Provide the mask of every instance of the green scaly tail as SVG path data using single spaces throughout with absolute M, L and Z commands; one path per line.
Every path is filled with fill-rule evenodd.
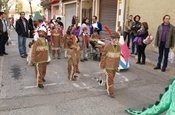
M 167 111 L 167 114 L 165 115 L 175 115 L 175 79 L 174 79 L 172 80 L 171 81 L 171 82 L 168 88 L 165 88 L 165 93 L 162 95 L 161 93 L 160 97 L 160 101 L 158 101 L 153 105 L 152 105 L 147 108 L 143 108 L 143 110 L 142 111 L 138 111 L 130 109 L 125 110 L 128 114 L 133 115 L 160 115 L 164 112 Z

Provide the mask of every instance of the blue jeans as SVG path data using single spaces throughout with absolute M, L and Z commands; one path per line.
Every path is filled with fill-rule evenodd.
M 164 55 L 164 59 L 162 68 L 166 68 L 168 64 L 168 56 L 170 49 L 171 48 L 165 48 L 165 43 L 167 42 L 161 42 L 159 48 L 159 54 L 157 66 L 160 67 L 161 67 L 161 65 L 163 57 Z
M 24 54 L 28 54 L 26 52 L 26 37 L 20 36 L 22 35 L 18 35 L 18 46 L 20 55 Z

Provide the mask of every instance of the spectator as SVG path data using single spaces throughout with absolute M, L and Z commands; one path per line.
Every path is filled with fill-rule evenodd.
M 134 18 L 134 22 L 132 23 L 131 30 L 132 46 L 132 53 L 130 54 L 134 54 L 134 52 L 136 56 L 137 54 L 137 48 L 135 47 L 137 47 L 135 43 L 133 42 L 135 37 L 136 37 L 136 34 L 138 30 L 139 30 L 141 26 L 140 19 L 141 17 L 138 15 L 137 14 Z M 136 52 L 135 50 L 136 48 Z
M 16 24 L 16 28 L 15 26 L 16 30 L 16 31 L 18 35 L 18 46 L 20 55 L 22 58 L 26 58 L 27 57 L 26 48 L 26 39 L 28 36 L 29 25 L 27 19 L 25 17 L 25 12 L 20 12 L 20 18 L 17 20 Z
M 7 26 L 5 20 L 4 21 L 5 16 L 4 12 L 0 12 L 0 56 L 7 55 L 9 54 L 5 52 L 5 45 L 8 39 Z
M 131 26 L 133 22 L 133 15 L 129 15 L 129 16 L 126 22 L 125 23 L 124 27 L 124 31 L 123 35 L 125 42 L 127 38 L 127 45 L 129 49 L 130 47 L 130 38 L 131 40 L 130 34 L 131 30 Z
M 87 32 L 89 36 L 90 35 L 90 31 L 89 20 L 88 18 L 84 18 L 82 22 L 82 26 L 81 24 L 79 35 L 81 35 L 83 32 L 83 28 L 87 28 Z
M 34 28 L 32 16 L 33 15 L 29 15 L 29 20 L 28 21 L 30 28 L 31 26 L 30 33 L 30 38 L 33 38 L 33 32 Z
M 146 39 L 147 35 L 148 37 L 148 26 L 147 22 L 143 22 L 142 24 L 141 22 L 141 26 L 140 30 L 138 30 L 137 34 L 136 32 L 136 37 L 140 37 L 141 39 L 141 44 L 138 44 L 138 48 L 137 46 L 138 50 L 138 61 L 135 63 L 140 64 L 145 64 L 146 57 L 145 53 L 145 49 L 147 45 L 143 43 L 143 40 Z M 142 57 L 142 61 L 141 63 L 141 59 Z
M 175 29 L 173 25 L 171 24 L 170 23 L 170 17 L 169 15 L 165 15 L 163 18 L 163 23 L 160 25 L 158 27 L 155 40 L 155 47 L 158 47 L 159 49 L 159 54 L 157 66 L 154 68 L 155 70 L 160 69 L 163 71 L 161 72 L 165 72 L 168 64 L 168 56 L 170 48 L 172 49 L 174 48 L 175 36 Z M 163 56 L 164 54 L 164 59 L 162 69 L 161 66 Z
M 98 35 L 100 35 L 100 31 L 102 31 L 102 24 L 101 23 L 97 21 L 97 16 L 93 16 L 92 19 L 91 33 L 92 35 L 94 30 L 96 27 Z
M 72 34 L 76 36 L 78 38 L 78 42 L 79 40 L 78 35 L 79 37 L 80 28 L 77 24 L 73 24 L 75 25 L 72 25 Z

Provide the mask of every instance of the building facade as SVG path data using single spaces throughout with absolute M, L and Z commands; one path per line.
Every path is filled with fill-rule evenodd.
M 161 24 L 163 20 L 162 20 L 164 15 L 168 14 L 172 17 L 171 18 L 170 22 L 174 25 L 175 25 L 175 0 L 162 0 L 164 1 L 156 0 L 145 0 L 147 1 L 139 0 L 127 0 L 126 7 L 126 16 L 131 14 L 131 15 L 135 16 L 136 15 L 140 15 L 141 17 L 141 22 L 148 22 L 149 28 L 149 32 L 150 32 L 155 36 L 157 29 L 158 25 L 160 25 Z

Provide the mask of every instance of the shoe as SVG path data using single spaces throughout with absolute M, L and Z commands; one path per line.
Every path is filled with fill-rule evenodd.
M 164 68 L 162 68 L 161 71 L 164 72 L 167 70 Z
M 76 71 L 76 73 L 80 73 L 80 71 Z
M 42 81 L 43 79 L 43 82 L 47 82 L 46 81 L 43 77 Z
M 40 88 L 44 88 L 43 84 L 38 84 L 39 89 Z
M 61 59 L 59 56 L 58 59 Z
M 85 57 L 84 61 L 88 61 L 87 57 L 86 59 Z
M 159 69 L 161 69 L 161 68 L 157 66 L 153 68 L 156 70 Z
M 134 54 L 137 55 L 137 53 Z
M 136 62 L 136 64 L 142 64 L 140 62 Z
M 139 64 L 144 65 L 145 65 L 145 62 L 142 62 Z
M 0 54 L 0 56 L 3 56 L 3 54 Z
M 114 94 L 110 94 L 109 97 L 114 98 L 115 98 Z
M 27 57 L 29 55 L 27 54 L 23 54 Z
M 9 54 L 5 52 L 2 54 L 7 55 Z
M 133 54 L 135 53 L 130 53 Z
M 82 59 L 79 61 L 83 62 L 86 60 Z

